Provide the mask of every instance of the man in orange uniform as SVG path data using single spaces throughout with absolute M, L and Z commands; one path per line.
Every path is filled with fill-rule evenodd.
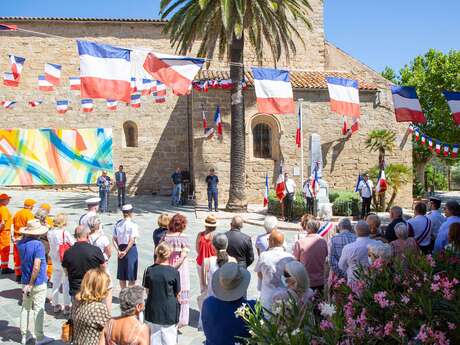
M 45 218 L 46 226 L 51 229 L 53 226 L 53 218 L 49 215 L 51 210 L 51 205 L 47 203 L 44 203 L 40 205 L 40 210 L 41 210 L 45 211 L 47 215 L 46 216 Z M 49 281 L 51 280 L 52 270 L 52 265 L 51 258 L 49 254 L 47 254 L 47 274 Z
M 14 247 L 14 262 L 15 266 L 14 268 L 16 276 L 16 280 L 20 281 L 22 273 L 21 272 L 21 264 L 20 255 L 16 243 L 22 237 L 19 231 L 22 228 L 26 227 L 29 220 L 35 219 L 34 215 L 31 211 L 36 203 L 36 201 L 32 199 L 26 199 L 24 202 L 24 206 L 21 210 L 17 211 L 13 218 L 14 232 L 14 238 L 15 242 Z
M 12 217 L 10 212 L 7 206 L 9 202 L 11 197 L 6 194 L 0 194 L 0 246 L 1 268 L 1 274 L 10 274 L 15 272 L 8 267 L 11 241 L 11 235 Z

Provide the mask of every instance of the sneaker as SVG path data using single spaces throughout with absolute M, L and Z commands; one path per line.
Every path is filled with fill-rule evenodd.
M 1 274 L 13 274 L 14 272 L 14 270 L 10 268 L 4 268 L 1 270 Z
M 54 341 L 56 339 L 52 338 L 49 337 L 45 336 L 44 336 L 41 340 L 37 340 L 35 344 L 37 345 L 41 345 L 48 344 Z

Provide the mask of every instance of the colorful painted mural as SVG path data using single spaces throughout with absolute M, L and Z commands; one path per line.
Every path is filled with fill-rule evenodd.
M 59 129 L 41 128 L 39 129 L 0 129 L 0 185 L 19 185 L 23 186 L 32 185 L 79 184 L 94 184 L 101 170 L 113 171 L 112 154 L 112 129 L 102 128 L 74 129 Z

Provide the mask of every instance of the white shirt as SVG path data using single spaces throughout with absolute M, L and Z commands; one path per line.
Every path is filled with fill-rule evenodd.
M 310 183 L 309 181 L 305 181 L 303 188 L 303 192 L 305 196 L 309 198 L 314 197 L 312 196 L 312 192 L 311 188 Z
M 92 210 L 90 211 L 89 211 L 81 217 L 79 221 L 79 225 L 83 225 L 87 227 L 89 227 L 88 224 L 89 219 L 97 215 L 96 211 Z
M 260 291 L 260 301 L 263 306 L 269 310 L 271 309 L 274 294 L 282 287 L 281 281 L 281 277 L 283 274 L 285 265 L 289 262 L 295 260 L 293 255 L 285 251 L 283 247 L 274 247 L 262 253 L 261 254 L 255 268 L 255 272 L 260 272 L 262 275 L 262 279 Z
M 295 191 L 296 185 L 293 179 L 289 178 L 285 181 L 285 188 L 287 193 L 294 193 Z
M 431 220 L 431 228 L 432 234 L 436 237 L 442 224 L 444 223 L 446 219 L 439 210 L 433 210 L 428 213 L 427 217 Z
M 127 218 L 118 221 L 114 226 L 113 235 L 116 238 L 118 245 L 128 244 L 130 239 L 136 239 L 139 235 L 138 229 L 138 225 L 131 220 L 131 218 Z
M 418 215 L 408 220 L 408 224 L 411 226 L 414 233 L 414 238 L 420 246 L 426 246 L 430 245 L 431 241 L 431 221 L 426 216 L 422 215 Z M 424 235 L 426 228 L 427 231 L 426 235 Z
M 105 253 L 105 248 L 110 245 L 110 242 L 107 236 L 104 234 L 102 228 L 89 236 L 89 243 L 101 249 L 105 259 L 108 260 L 108 258 Z
M 377 241 L 369 238 L 370 237 L 358 237 L 355 241 L 344 246 L 342 252 L 341 256 L 339 260 L 338 265 L 341 270 L 346 273 L 348 283 L 354 282 L 356 279 L 354 273 L 360 265 L 366 267 L 369 265 L 368 258 L 368 246 L 372 244 L 377 243 Z
M 365 198 L 369 198 L 372 197 L 372 190 L 374 186 L 373 185 L 372 181 L 369 179 L 367 181 L 361 180 L 358 186 L 358 189 L 360 192 L 361 197 Z
M 47 237 L 49 244 L 49 254 L 51 258 L 53 266 L 57 268 L 61 266 L 61 262 L 59 252 L 59 246 L 64 243 L 68 243 L 72 245 L 76 242 L 74 238 L 68 231 L 66 231 L 62 228 L 51 228 L 47 233 Z

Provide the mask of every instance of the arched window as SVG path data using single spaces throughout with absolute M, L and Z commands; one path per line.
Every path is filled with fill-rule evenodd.
M 136 124 L 132 121 L 126 121 L 123 125 L 126 147 L 138 147 L 138 129 Z
M 253 127 L 253 156 L 256 158 L 272 158 L 272 131 L 271 127 L 267 124 L 263 123 L 259 123 Z

